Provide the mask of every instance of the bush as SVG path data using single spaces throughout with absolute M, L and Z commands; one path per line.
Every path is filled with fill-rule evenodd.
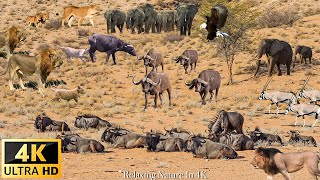
M 81 37 L 85 37 L 89 36 L 89 31 L 84 29 L 79 29 L 78 32 L 78 36 Z
M 287 25 L 292 26 L 292 25 L 295 21 L 299 19 L 299 16 L 294 9 L 289 9 L 277 10 L 270 8 L 270 10 L 267 9 L 266 13 L 259 18 L 259 23 L 260 27 L 269 27 L 267 28 L 277 27 L 283 25 Z
M 55 19 L 51 19 L 53 20 L 48 20 L 48 21 L 45 26 L 46 29 L 52 29 L 56 30 L 60 28 L 61 26 L 61 20 Z
M 170 34 L 166 35 L 164 39 L 166 40 L 164 41 L 168 41 L 171 42 L 171 43 L 176 41 L 180 41 L 184 39 L 184 36 L 181 36 L 177 34 Z

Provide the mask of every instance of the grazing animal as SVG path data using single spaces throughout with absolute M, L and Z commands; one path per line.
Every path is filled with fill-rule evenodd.
M 194 157 L 198 158 L 213 159 L 227 158 L 232 159 L 236 159 L 237 155 L 236 151 L 226 145 L 221 143 L 213 142 L 213 141 L 195 137 L 194 136 L 190 136 L 190 137 L 186 144 L 186 149 L 187 151 L 191 151 Z
M 287 132 L 290 136 L 289 141 L 290 144 L 298 143 L 300 142 L 304 144 L 304 145 L 309 144 L 315 146 L 313 147 L 317 147 L 317 145 L 316 141 L 312 136 L 308 136 L 300 135 L 300 132 L 299 131 L 295 131 L 291 130 Z
M 208 126 L 209 130 L 208 130 L 210 134 L 214 137 L 219 135 L 221 132 L 221 134 L 225 134 L 229 132 L 236 131 L 236 133 L 241 134 L 243 134 L 243 128 L 244 118 L 240 113 L 236 112 L 229 112 L 222 110 L 221 110 L 216 117 L 215 120 L 210 122 Z
M 84 153 L 88 153 L 90 152 L 95 153 L 99 153 L 104 152 L 104 146 L 99 142 L 95 140 L 91 139 L 87 139 L 83 138 L 78 135 L 67 135 L 63 137 L 59 136 L 56 138 L 61 139 L 62 139 L 62 145 L 64 152 L 69 152 Z
M 58 46 L 58 45 L 56 46 L 63 50 L 67 57 L 67 59 L 70 63 L 73 57 L 74 58 L 79 58 L 84 62 L 86 62 L 86 59 L 87 57 L 83 55 L 88 53 L 88 49 L 87 48 L 85 49 L 78 49 L 70 47 L 66 47 Z
M 302 46 L 300 45 L 296 47 L 295 50 L 293 65 L 293 69 L 295 67 L 296 55 L 299 54 L 300 58 L 300 64 L 304 63 L 302 62 L 304 61 L 306 65 L 307 63 L 307 59 L 309 59 L 309 63 L 311 64 L 312 56 L 312 50 L 311 48 L 307 46 Z
M 187 31 L 189 36 L 191 35 L 191 29 L 193 20 L 195 16 L 198 11 L 198 6 L 194 4 L 189 4 L 179 3 L 176 9 L 177 13 L 177 25 L 180 30 L 180 35 L 187 35 Z
M 187 70 L 189 66 L 191 67 L 190 70 L 189 75 L 194 68 L 194 72 L 195 71 L 198 60 L 198 54 L 196 50 L 185 50 L 182 55 L 180 55 L 176 60 L 175 58 L 176 63 L 179 63 L 180 61 L 181 66 L 182 64 L 185 70 L 185 74 L 188 74 Z
M 73 6 L 68 6 L 64 8 L 64 13 L 62 19 L 62 27 L 64 27 L 64 24 L 67 19 L 68 21 L 68 26 L 71 27 L 72 25 L 72 20 L 73 22 L 74 18 L 78 18 L 78 27 L 80 27 L 82 22 L 84 18 L 88 18 L 92 26 L 94 26 L 93 17 L 98 11 L 98 6 L 96 5 L 92 5 L 88 6 L 79 7 Z
M 57 67 L 60 67 L 63 63 L 61 57 L 55 50 L 51 49 L 46 49 L 48 50 L 42 50 L 39 55 L 33 56 L 26 55 L 20 54 L 13 54 L 9 59 L 8 66 L 4 74 L 8 71 L 9 73 L 9 84 L 10 90 L 14 90 L 13 82 L 13 78 L 16 73 L 19 79 L 19 83 L 22 89 L 26 89 L 22 81 L 22 77 L 25 76 L 30 76 L 34 75 L 37 77 L 37 81 L 39 92 L 43 95 L 41 96 L 45 96 L 45 92 L 44 91 L 45 85 L 47 78 L 51 72 L 52 71 Z
M 43 112 L 42 114 L 38 115 L 35 120 L 34 125 L 34 127 L 40 131 L 40 132 L 49 131 L 62 131 L 62 132 L 66 131 L 70 131 L 70 129 L 68 125 L 64 122 L 53 120 L 45 115 Z
M 97 128 L 99 129 L 101 127 L 111 127 L 111 124 L 107 121 L 103 120 L 97 116 L 85 114 L 86 115 L 81 115 L 77 117 L 76 118 L 74 125 L 79 128 L 83 128 L 87 130 L 89 128 Z
M 118 128 L 107 128 L 103 134 L 102 136 L 102 140 L 105 142 L 113 144 L 114 148 L 127 148 L 125 149 L 137 148 L 146 146 L 146 138 L 145 136 L 134 133 L 127 130 L 122 129 Z
M 320 107 L 316 105 L 301 103 L 303 104 L 291 104 L 287 109 L 285 114 L 287 114 L 290 112 L 288 111 L 296 112 L 297 114 L 294 125 L 296 126 L 298 118 L 298 117 L 302 116 L 303 120 L 303 128 L 305 125 L 305 120 L 304 116 L 306 115 L 310 115 L 315 114 L 315 120 L 311 127 L 313 127 L 317 124 L 318 120 L 318 116 L 320 115 Z
M 47 12 L 43 12 L 41 13 L 37 13 L 37 14 L 33 16 L 28 16 L 26 19 L 26 23 L 27 21 L 29 28 L 30 26 L 39 27 L 42 23 L 42 27 L 45 27 L 46 23 L 46 22 L 49 18 L 49 13 Z
M 215 100 L 217 104 L 218 98 L 218 93 L 220 88 L 221 82 L 221 77 L 219 73 L 219 72 L 212 70 L 204 70 L 197 76 L 199 77 L 195 79 L 190 83 L 185 82 L 186 85 L 189 86 L 190 91 L 194 86 L 195 88 L 195 92 L 199 92 L 200 96 L 202 100 L 202 105 L 205 105 L 206 103 L 205 99 L 206 99 L 207 94 L 210 93 L 210 98 L 209 102 L 211 103 L 212 102 L 213 92 L 215 89 Z
M 173 138 L 167 137 L 163 136 L 165 135 L 159 136 L 161 135 L 157 133 L 155 134 L 147 133 L 146 136 L 147 145 L 148 145 L 147 149 L 156 152 L 163 151 L 167 152 L 182 151 L 184 150 L 184 142 L 181 138 L 177 138 L 171 137 Z
M 105 63 L 107 65 L 110 55 L 112 55 L 112 58 L 115 65 L 116 63 L 115 53 L 118 51 L 123 51 L 128 53 L 133 56 L 137 56 L 133 46 L 131 44 L 127 43 L 116 37 L 99 34 L 94 34 L 88 38 L 88 41 L 90 45 L 89 53 L 92 62 L 95 62 L 94 57 L 95 59 L 95 55 L 94 55 L 97 50 L 100 52 L 106 52 L 107 55 Z
M 52 89 L 52 88 L 50 89 L 54 91 L 54 96 L 53 101 L 57 101 L 61 99 L 69 101 L 73 99 L 74 100 L 77 102 L 78 102 L 80 95 L 85 93 L 83 89 L 79 86 L 78 87 L 70 90 L 64 89 Z
M 132 81 L 134 85 L 138 85 L 141 84 L 142 86 L 142 92 L 146 93 L 145 94 L 145 105 L 144 109 L 146 112 L 148 104 L 147 100 L 148 98 L 148 94 L 153 95 L 155 95 L 155 97 L 154 101 L 155 105 L 154 107 L 156 110 L 157 106 L 157 101 L 159 96 L 160 100 L 160 104 L 162 105 L 162 97 L 164 92 L 167 91 L 169 100 L 169 107 L 171 107 L 171 94 L 172 90 L 169 78 L 169 76 L 163 73 L 157 73 L 153 71 L 151 71 L 148 75 L 139 81 L 138 82 L 134 82 L 134 76 L 132 80 Z
M 157 68 L 160 64 L 162 67 L 162 73 L 164 70 L 164 63 L 162 54 L 160 52 L 156 52 L 153 48 L 151 49 L 150 49 L 146 55 L 141 57 L 140 59 L 138 56 L 138 60 L 142 60 L 143 59 L 146 71 L 146 76 L 148 73 L 148 71 L 147 66 L 152 67 L 152 71 L 156 70 L 156 72 L 158 72 Z
M 226 145 L 232 148 L 237 151 L 248 150 L 253 150 L 254 146 L 254 141 L 253 143 L 252 139 L 247 136 L 243 134 L 229 133 L 225 133 L 227 134 L 219 135 L 217 138 L 213 139 L 215 141 Z
M 274 104 L 276 104 L 277 112 L 276 112 L 278 115 L 279 111 L 279 106 L 277 106 L 281 103 L 284 103 L 288 105 L 289 107 L 292 103 L 294 104 L 298 102 L 298 100 L 296 96 L 293 92 L 288 93 L 279 91 L 273 91 L 267 92 L 266 89 L 272 78 L 273 77 L 269 78 L 262 90 L 261 94 L 260 95 L 259 100 L 270 100 L 271 102 L 271 104 L 269 106 L 269 115 L 271 112 L 271 106 Z
M 257 143 L 259 141 L 263 142 L 267 142 L 269 146 L 270 145 L 272 144 L 270 143 L 278 143 L 282 145 L 283 145 L 282 139 L 277 135 L 269 134 L 261 132 L 261 131 L 257 126 L 254 131 L 249 132 L 247 131 L 248 132 L 250 137 L 254 143 Z
M 320 157 L 319 153 L 309 152 L 301 152 L 283 153 L 279 150 L 275 148 L 264 148 L 260 147 L 254 151 L 254 157 L 251 163 L 254 167 L 259 167 L 257 168 L 263 169 L 268 176 L 267 179 L 272 180 L 274 175 L 281 173 L 283 177 L 287 180 L 291 180 L 289 173 L 297 172 L 305 166 L 306 166 L 310 174 L 314 176 L 315 179 L 318 179 L 317 176 L 320 176 L 320 172 L 318 169 L 318 165 Z
M 183 143 L 185 143 L 188 139 L 190 135 L 190 133 L 184 130 L 175 128 L 171 128 L 170 130 L 164 128 L 164 129 L 166 132 L 164 136 L 172 138 L 179 138 L 183 140 Z
M 320 101 L 320 91 L 318 90 L 305 90 L 305 88 L 307 84 L 307 83 L 311 77 L 312 76 L 308 76 L 306 80 L 298 94 L 297 99 L 298 97 L 298 101 L 301 98 L 306 98 L 311 100 L 310 104 L 311 103 L 317 104 L 318 101 Z
M 126 18 L 126 13 L 118 9 L 109 9 L 111 10 L 107 10 L 104 15 L 107 25 L 107 31 L 108 35 L 111 29 L 111 33 L 115 33 L 115 27 L 117 26 L 121 34 L 123 31 L 123 29 Z
M 19 27 L 15 26 L 12 26 L 7 30 L 3 32 L 0 32 L 0 57 L 2 57 L 8 59 L 13 53 L 15 49 L 18 45 L 20 43 L 26 39 L 26 35 L 24 31 L 24 30 Z

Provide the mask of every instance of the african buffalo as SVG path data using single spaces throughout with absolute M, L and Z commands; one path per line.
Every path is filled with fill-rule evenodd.
M 215 100 L 217 103 L 218 99 L 218 94 L 221 82 L 221 77 L 219 73 L 219 72 L 212 70 L 204 70 L 199 74 L 198 78 L 194 79 L 193 80 L 191 83 L 184 83 L 189 87 L 190 91 L 194 86 L 195 88 L 195 92 L 199 92 L 200 95 L 202 100 L 202 105 L 204 105 L 206 104 L 205 100 L 208 93 L 210 93 L 210 104 L 212 101 L 213 93 L 214 89 L 216 91 L 215 96 Z
M 259 141 L 263 142 L 267 142 L 269 146 L 272 143 L 278 143 L 282 145 L 283 145 L 282 139 L 277 135 L 269 134 L 261 132 L 259 128 L 257 126 L 254 131 L 249 132 L 247 131 L 248 132 L 250 137 L 253 141 L 255 143 Z
M 100 152 L 104 152 L 104 146 L 99 142 L 95 140 L 91 139 L 87 139 L 83 138 L 78 135 L 76 135 L 72 134 L 74 135 L 59 136 L 56 138 L 62 139 L 62 147 L 64 152 L 74 152 L 81 153 L 94 152 L 92 153 Z
M 150 49 L 148 53 L 144 56 L 143 56 L 139 58 L 138 56 L 138 60 L 142 60 L 143 59 L 146 71 L 146 76 L 148 73 L 148 71 L 147 66 L 152 67 L 152 71 L 156 70 L 156 72 L 158 72 L 157 68 L 160 64 L 162 67 L 162 73 L 164 70 L 164 63 L 162 54 L 160 52 L 156 52 L 153 48 L 151 49 Z
M 69 127 L 68 126 L 65 122 L 61 122 L 59 121 L 53 120 L 45 115 L 43 112 L 42 114 L 38 115 L 35 120 L 34 125 L 34 127 L 40 131 L 40 132 L 49 131 L 62 131 L 62 132 L 66 131 L 70 131 Z
M 88 38 L 88 41 L 90 45 L 89 53 L 92 62 L 95 62 L 94 57 L 95 59 L 95 55 L 94 55 L 97 50 L 100 52 L 106 52 L 107 55 L 105 63 L 107 65 L 110 55 L 112 55 L 112 58 L 115 65 L 116 63 L 115 53 L 118 51 L 123 51 L 128 53 L 133 56 L 137 56 L 133 46 L 131 44 L 127 43 L 120 39 L 114 36 L 111 36 L 99 34 L 94 34 Z
M 181 66 L 182 64 L 185 70 L 185 74 L 188 74 L 187 70 L 190 65 L 191 68 L 189 73 L 189 75 L 194 68 L 194 71 L 195 71 L 198 59 L 198 54 L 196 50 L 185 50 L 182 55 L 178 56 L 178 57 L 179 58 L 175 59 L 176 63 L 179 63 L 180 61 Z M 194 64 L 194 67 L 193 66 Z
M 147 145 L 148 145 L 147 149 L 153 151 L 157 152 L 161 151 L 170 152 L 179 151 L 183 151 L 184 147 L 184 141 L 180 138 L 173 138 L 175 137 L 170 138 L 158 133 L 154 134 L 150 133 L 147 133 L 146 136 Z
M 81 115 L 76 118 L 75 123 L 74 122 L 75 127 L 81 128 L 85 128 L 86 130 L 90 127 L 91 128 L 97 128 L 99 129 L 101 127 L 111 127 L 111 124 L 107 121 L 103 120 L 97 116 L 85 114 L 86 115 Z
M 228 134 L 221 135 L 216 138 L 215 137 L 215 141 L 229 146 L 233 148 L 233 149 L 237 151 L 248 150 L 253 150 L 254 146 L 254 144 L 252 140 L 247 136 L 243 134 L 230 133 L 226 133 Z

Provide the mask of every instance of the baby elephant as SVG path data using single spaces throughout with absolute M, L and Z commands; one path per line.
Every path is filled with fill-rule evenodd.
M 181 66 L 182 64 L 185 70 L 185 74 L 188 74 L 187 70 L 189 66 L 191 67 L 190 70 L 189 75 L 191 72 L 193 68 L 194 70 L 195 71 L 198 59 L 198 54 L 196 50 L 185 50 L 181 56 L 179 56 L 176 60 L 175 58 L 176 63 L 179 63 L 180 61 Z
M 54 96 L 53 101 L 57 101 L 61 99 L 69 101 L 73 99 L 77 102 L 78 102 L 80 94 L 84 94 L 84 89 L 83 89 L 79 86 L 76 88 L 71 90 L 61 89 L 54 89 L 50 88 L 55 92 Z
M 306 46 L 300 46 L 300 45 L 296 47 L 295 50 L 295 55 L 293 64 L 293 68 L 295 66 L 296 56 L 298 54 L 299 54 L 300 60 L 300 64 L 302 64 L 304 60 L 305 65 L 306 63 L 307 65 L 307 59 L 309 59 L 309 63 L 311 64 L 312 54 L 312 49 L 310 47 Z

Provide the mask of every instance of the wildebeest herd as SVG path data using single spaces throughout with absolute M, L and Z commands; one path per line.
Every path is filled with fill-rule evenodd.
M 74 127 L 87 130 L 91 128 L 105 128 L 100 140 L 109 144 L 115 148 L 145 148 L 149 151 L 157 152 L 162 151 L 168 152 L 179 151 L 191 152 L 194 156 L 209 159 L 218 159 L 222 158 L 235 159 L 238 155 L 236 151 L 251 150 L 260 143 L 268 145 L 278 144 L 282 146 L 292 144 L 317 146 L 315 139 L 310 136 L 300 135 L 300 131 L 292 130 L 287 133 L 289 138 L 286 144 L 278 135 L 265 133 L 258 127 L 251 131 L 243 132 L 244 117 L 238 112 L 229 112 L 222 110 L 213 119 L 209 124 L 205 135 L 201 134 L 195 134 L 187 130 L 174 128 L 166 129 L 164 133 L 153 130 L 139 134 L 112 124 L 94 115 L 85 114 L 75 118 Z M 79 49 L 68 47 L 56 46 L 64 51 L 69 61 L 75 57 L 87 62 L 85 55 L 88 52 L 92 62 L 96 62 L 95 51 L 106 52 L 106 65 L 111 55 L 115 65 L 116 63 L 115 52 L 120 51 L 125 52 L 142 60 L 145 67 L 145 76 L 136 82 L 133 75 L 132 80 L 133 85 L 141 85 L 145 98 L 144 110 L 148 109 L 148 95 L 154 95 L 154 107 L 158 108 L 158 98 L 162 106 L 163 93 L 168 93 L 169 107 L 172 107 L 172 88 L 169 76 L 165 73 L 164 62 L 164 55 L 152 47 L 144 56 L 138 56 L 133 45 L 114 36 L 95 33 L 88 38 L 89 48 Z M 126 13 L 117 8 L 106 11 L 104 15 L 107 25 L 107 32 L 115 33 L 116 25 L 122 33 L 125 22 L 127 27 L 133 34 L 137 28 L 138 33 L 161 32 L 173 31 L 177 27 L 181 35 L 190 35 L 193 20 L 198 10 L 198 4 L 179 4 L 175 10 L 168 10 L 156 11 L 152 4 L 147 3 L 136 8 L 130 9 Z M 26 38 L 18 30 L 10 28 L 10 33 L 0 33 L 1 56 L 8 59 L 8 71 L 10 75 L 9 85 L 11 90 L 15 89 L 11 80 L 15 74 L 19 77 L 21 88 L 25 88 L 21 77 L 34 75 L 38 77 L 38 88 L 42 95 L 45 95 L 44 90 L 47 77 L 54 68 L 62 65 L 61 57 L 57 52 L 50 49 L 42 52 L 36 56 L 25 55 L 14 51 L 17 44 Z M 315 115 L 315 121 L 312 126 L 316 126 L 320 113 L 320 109 L 317 103 L 320 99 L 320 90 L 304 90 L 311 76 L 309 76 L 300 91 L 296 92 L 265 91 L 272 78 L 270 78 L 264 86 L 259 99 L 265 99 L 270 100 L 269 113 L 271 112 L 271 105 L 275 104 L 279 114 L 279 104 L 284 102 L 288 105 L 286 113 L 290 111 L 297 112 L 296 123 L 298 117 L 302 116 L 304 121 L 303 126 L 305 126 L 305 115 Z M 281 76 L 280 64 L 285 64 L 287 68 L 287 74 L 290 75 L 291 65 L 295 66 L 296 54 L 300 55 L 301 62 L 311 63 L 312 53 L 311 48 L 304 46 L 297 46 L 294 54 L 289 43 L 276 39 L 262 39 L 258 48 L 258 58 L 260 59 L 263 55 L 267 56 L 268 75 L 271 76 L 275 65 Z M 72 133 L 72 128 L 66 122 L 53 120 L 44 114 L 39 114 L 34 123 L 35 128 L 41 132 L 48 131 L 62 131 L 61 135 L 56 137 L 62 141 L 62 151 L 82 153 L 94 152 L 104 152 L 105 148 L 98 140 L 82 138 L 77 134 Z M 219 91 L 221 87 L 221 77 L 219 72 L 211 69 L 205 69 L 195 78 L 189 82 L 186 78 L 184 82 L 190 90 L 194 88 L 200 95 L 202 105 L 206 105 L 206 96 L 210 94 L 209 102 L 211 103 L 214 95 L 217 103 Z M 212 40 L 223 33 L 219 32 L 225 24 L 228 16 L 228 10 L 222 5 L 217 5 L 211 9 L 211 16 L 206 16 L 207 22 L 200 26 L 208 30 L 207 40 Z M 196 72 L 198 62 L 198 51 L 191 49 L 187 49 L 179 56 L 173 60 L 183 66 L 186 74 L 191 74 L 192 70 Z M 79 18 L 78 25 L 80 26 L 84 17 L 90 18 L 90 23 L 94 26 L 92 18 L 97 11 L 96 6 L 88 6 L 85 15 L 77 13 L 78 7 L 65 7 L 62 26 L 67 19 L 70 27 L 75 17 Z M 73 100 L 78 101 L 79 97 L 85 91 L 80 87 L 71 90 L 59 89 L 53 89 L 55 96 L 53 100 Z M 283 154 L 279 150 L 258 148 L 253 164 L 259 166 L 259 156 L 275 157 L 277 153 Z M 15 33 L 17 38 L 14 42 L 7 42 L 6 36 L 10 36 Z M 267 173 L 271 176 L 279 172 L 285 172 L 285 168 L 277 167 L 278 171 Z M 300 103 L 301 98 L 309 98 L 312 104 Z M 258 59 L 255 75 L 257 76 L 261 63 Z M 36 19 L 35 27 L 38 22 L 45 23 L 45 19 Z M 50 60 L 51 67 L 45 64 Z M 315 155 L 308 153 L 307 158 Z M 316 172 L 313 168 L 312 173 L 317 176 Z M 283 175 L 287 177 L 288 170 Z M 162 72 L 158 72 L 160 65 Z M 148 71 L 149 66 L 153 69 Z

